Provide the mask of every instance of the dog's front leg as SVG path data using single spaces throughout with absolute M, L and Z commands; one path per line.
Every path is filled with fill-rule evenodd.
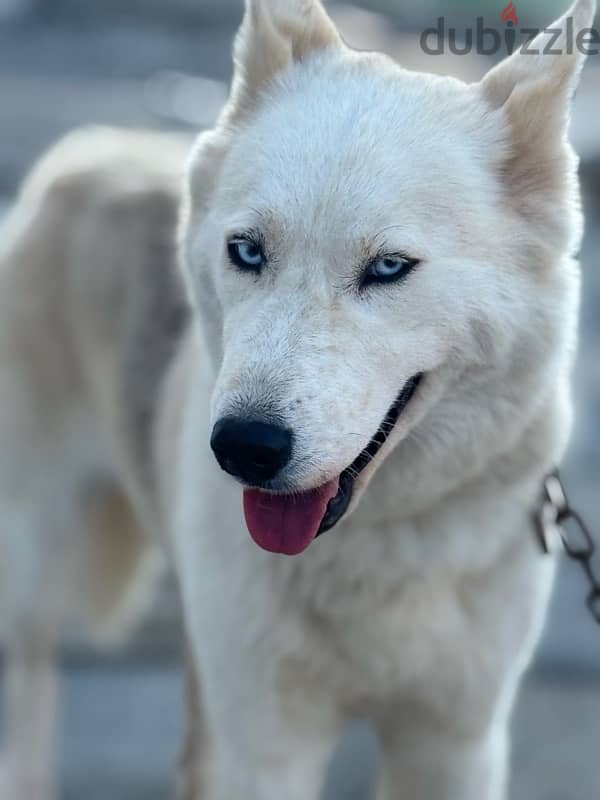
M 402 731 L 395 731 L 393 736 L 384 738 L 382 743 L 383 757 L 379 800 L 506 800 L 507 731 L 500 727 L 480 737 L 465 737 L 452 730 L 424 729 L 417 724 Z
M 329 705 L 313 702 L 308 692 L 302 709 L 289 706 L 273 686 L 270 696 L 257 675 L 246 683 L 250 675 L 238 675 L 237 685 L 224 681 L 217 693 L 211 690 L 205 692 L 208 714 L 210 718 L 212 762 L 208 781 L 193 800 L 319 800 L 327 765 L 335 747 L 338 731 Z M 247 668 L 243 655 L 239 654 L 235 659 L 244 673 Z
M 183 738 L 183 746 L 178 767 L 175 800 L 197 800 L 197 798 L 206 798 L 210 785 L 213 756 L 210 737 L 200 683 L 197 676 L 191 650 L 186 640 L 185 644 L 183 670 L 184 684 L 184 712 L 185 728 Z
M 284 657 L 280 639 L 281 630 L 266 631 L 260 641 L 249 647 L 242 627 L 220 625 L 209 637 L 208 631 L 188 624 L 188 633 L 195 670 L 200 679 L 210 751 L 209 768 L 204 774 L 204 782 L 192 800 L 317 800 L 320 795 L 328 762 L 334 750 L 340 728 L 340 720 L 332 694 L 317 679 L 307 677 Z

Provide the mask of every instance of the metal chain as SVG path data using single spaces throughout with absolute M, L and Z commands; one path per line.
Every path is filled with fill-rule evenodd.
M 544 484 L 545 498 L 538 516 L 538 530 L 542 547 L 545 553 L 554 552 L 556 542 L 561 542 L 567 556 L 580 565 L 589 583 L 589 592 L 587 598 L 587 606 L 595 621 L 600 625 L 600 578 L 594 566 L 596 547 L 592 534 L 579 513 L 570 504 L 558 470 L 546 478 Z

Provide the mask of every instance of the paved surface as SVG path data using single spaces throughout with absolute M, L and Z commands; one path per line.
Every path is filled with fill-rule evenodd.
M 229 74 L 229 46 L 233 30 L 231 14 L 219 14 L 218 22 L 198 28 L 155 26 L 143 29 L 127 20 L 118 27 L 103 25 L 0 27 L 0 195 L 10 196 L 31 160 L 39 155 L 55 138 L 73 126 L 91 122 L 160 127 L 208 125 L 218 110 Z M 175 639 L 169 594 L 161 615 L 124 659 L 108 662 L 89 656 L 66 669 L 63 768 L 67 800 L 155 800 L 167 798 L 180 730 L 181 704 L 177 667 L 169 666 Z M 567 563 L 562 570 L 545 640 L 518 709 L 515 724 L 513 800 L 592 800 L 600 796 L 600 634 L 583 613 L 583 585 L 576 569 Z M 585 159 L 583 173 L 588 185 L 589 224 L 584 251 L 584 294 L 581 355 L 577 372 L 578 423 L 565 471 L 574 499 L 600 532 L 600 499 L 598 489 L 600 470 L 600 273 L 597 267 L 600 239 L 600 180 L 591 176 L 600 174 L 600 85 L 598 68 L 589 70 L 575 106 L 575 137 Z M 335 763 L 328 789 L 327 800 L 366 800 L 375 759 L 373 739 L 359 726 L 352 731 Z M 380 45 L 410 64 L 421 59 L 410 39 L 401 39 L 381 18 L 351 9 L 337 10 L 350 41 L 363 47 Z M 484 69 L 475 58 L 472 63 L 461 62 L 457 67 L 475 77 Z M 160 4 L 153 3 L 154 21 Z
M 166 800 L 169 796 L 178 747 L 182 709 L 179 675 L 174 668 L 116 669 L 98 668 L 70 671 L 66 674 L 63 767 L 67 788 L 64 800 Z M 554 677 L 539 677 L 527 683 L 516 717 L 513 750 L 513 800 L 593 800 L 600 795 L 600 782 L 597 768 L 598 724 L 600 717 L 600 693 L 596 685 L 583 681 L 565 683 Z M 376 760 L 376 745 L 367 727 L 356 725 L 347 734 L 329 777 L 323 800 L 366 800 L 371 797 Z

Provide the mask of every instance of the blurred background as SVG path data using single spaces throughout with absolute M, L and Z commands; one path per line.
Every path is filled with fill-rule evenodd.
M 227 92 L 232 37 L 241 17 L 241 0 L 0 0 L 0 218 L 10 203 L 27 168 L 57 137 L 75 126 L 92 123 L 194 131 L 211 125 Z M 156 611 L 134 641 L 108 656 L 74 640 L 63 656 L 64 702 L 62 752 L 63 800 L 158 800 L 170 797 L 181 730 L 182 707 L 177 606 L 174 590 L 166 584 Z M 543 645 L 528 678 L 514 720 L 512 800 L 593 800 L 600 795 L 600 632 L 584 609 L 586 586 L 575 564 L 563 563 Z M 600 55 L 590 58 L 574 107 L 573 138 L 582 159 L 581 170 L 587 214 L 587 232 L 583 252 L 584 284 L 580 358 L 576 372 L 577 426 L 563 474 L 573 500 L 600 536 L 600 148 Z M 503 0 L 453 0 L 452 5 L 438 0 L 365 0 L 357 5 L 329 3 L 328 7 L 349 43 L 359 48 L 386 50 L 408 67 L 455 74 L 476 81 L 492 63 L 480 55 L 427 57 L 419 47 L 419 35 L 441 15 L 460 32 L 474 24 L 477 14 L 499 29 Z M 376 757 L 374 742 L 366 729 L 359 724 L 349 732 L 334 763 L 326 791 L 327 800 L 368 800 Z M 528 0 L 517 4 L 521 26 L 545 26 L 564 10 L 564 4 L 551 0 Z

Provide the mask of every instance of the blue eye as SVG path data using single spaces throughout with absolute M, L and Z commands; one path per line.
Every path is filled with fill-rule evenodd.
M 398 281 L 404 278 L 420 263 L 418 259 L 413 259 L 406 256 L 396 255 L 380 256 L 373 260 L 367 267 L 362 277 L 361 284 L 363 286 L 375 283 L 386 283 Z
M 228 241 L 227 246 L 229 258 L 234 265 L 243 270 L 248 270 L 256 272 L 260 271 L 266 260 L 262 246 L 257 242 L 251 239 L 242 237 L 237 237 Z

